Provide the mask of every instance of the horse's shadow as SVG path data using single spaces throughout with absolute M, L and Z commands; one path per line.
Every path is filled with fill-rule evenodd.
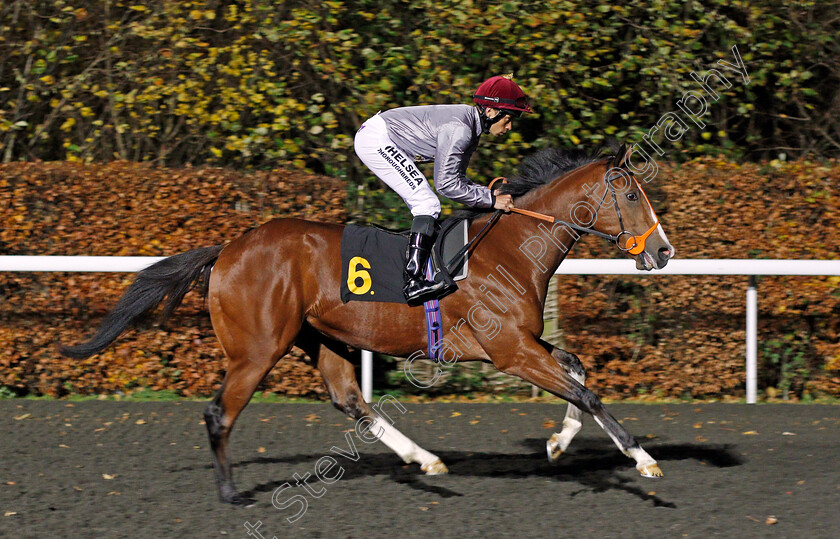
M 546 457 L 544 439 L 531 438 L 523 441 L 523 445 L 534 452 L 520 454 L 460 451 L 437 452 L 454 477 L 475 477 L 546 478 L 580 484 L 583 488 L 572 492 L 571 497 L 583 492 L 605 492 L 611 490 L 623 491 L 660 507 L 676 508 L 675 504 L 668 502 L 640 487 L 637 480 L 622 476 L 616 472 L 632 469 L 632 462 L 620 453 L 611 442 L 597 439 L 578 439 L 557 465 L 550 464 Z M 403 465 L 393 453 L 363 454 L 357 461 L 345 461 L 340 456 L 332 455 L 345 468 L 340 480 L 345 481 L 374 476 L 387 476 L 395 482 L 413 489 L 438 495 L 442 498 L 459 497 L 463 494 L 434 483 L 434 478 L 427 478 L 416 464 Z M 743 465 L 744 460 L 728 445 L 662 444 L 651 448 L 657 460 L 663 462 L 693 459 L 721 468 Z M 313 466 L 323 454 L 312 453 L 292 455 L 276 458 L 265 457 L 238 462 L 237 467 L 272 463 Z M 250 498 L 259 493 L 272 492 L 283 484 L 296 485 L 296 479 L 288 478 L 255 485 L 241 494 Z

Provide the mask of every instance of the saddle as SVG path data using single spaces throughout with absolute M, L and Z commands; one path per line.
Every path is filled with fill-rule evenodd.
M 403 272 L 409 235 L 409 231 L 394 231 L 374 225 L 369 226 L 347 225 L 344 230 L 341 243 L 342 274 L 341 285 L 341 298 L 344 303 L 351 301 L 368 301 L 406 303 L 402 290 L 404 282 Z M 451 293 L 458 289 L 455 283 L 468 276 L 468 256 L 454 260 L 451 267 L 446 266 L 468 241 L 469 219 L 451 218 L 443 221 L 430 257 L 431 270 L 434 280 L 452 285 Z

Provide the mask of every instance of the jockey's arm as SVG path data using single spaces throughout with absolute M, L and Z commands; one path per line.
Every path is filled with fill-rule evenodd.
M 437 142 L 437 152 L 435 158 L 434 167 L 435 189 L 442 195 L 449 199 L 470 207 L 483 208 L 491 208 L 495 202 L 495 198 L 490 189 L 472 182 L 466 175 L 466 169 L 475 147 L 471 143 L 471 135 L 465 128 L 448 124 L 439 134 Z

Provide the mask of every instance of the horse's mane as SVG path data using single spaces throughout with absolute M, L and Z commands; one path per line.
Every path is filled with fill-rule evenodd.
M 576 149 L 546 148 L 533 155 L 526 158 L 520 165 L 515 175 L 507 179 L 507 183 L 498 188 L 503 192 L 518 197 L 549 183 L 553 180 L 573 170 L 618 153 L 618 143 L 611 143 L 606 146 L 596 149 L 594 152 Z M 493 209 L 477 209 L 475 210 L 460 210 L 452 213 L 452 218 L 465 218 L 472 219 Z

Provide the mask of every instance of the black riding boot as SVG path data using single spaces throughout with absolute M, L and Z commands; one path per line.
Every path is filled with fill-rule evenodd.
M 446 289 L 446 283 L 426 280 L 425 272 L 434 240 L 433 236 L 411 231 L 404 274 L 406 281 L 403 290 L 408 305 L 416 306 L 435 298 Z

